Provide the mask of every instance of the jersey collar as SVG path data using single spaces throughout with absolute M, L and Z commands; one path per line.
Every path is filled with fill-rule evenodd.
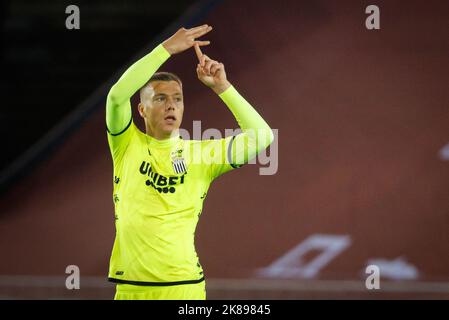
M 179 132 L 173 135 L 173 136 L 167 139 L 161 140 L 159 140 L 147 134 L 144 135 L 146 135 L 146 139 L 149 147 L 157 147 L 155 148 L 162 147 L 169 147 L 175 145 L 178 141 L 179 143 L 180 137 Z

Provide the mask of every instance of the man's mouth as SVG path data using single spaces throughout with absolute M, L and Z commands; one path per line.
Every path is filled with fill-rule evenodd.
M 176 117 L 173 115 L 169 115 L 165 117 L 164 120 L 171 122 L 172 122 L 176 121 Z
M 165 120 L 169 120 L 176 121 L 176 117 L 171 115 L 169 116 L 167 116 L 163 119 Z

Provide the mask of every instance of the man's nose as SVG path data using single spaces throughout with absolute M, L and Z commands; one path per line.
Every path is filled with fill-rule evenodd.
M 175 104 L 171 99 L 167 99 L 166 105 L 166 109 L 168 110 L 172 109 L 173 111 L 175 108 Z

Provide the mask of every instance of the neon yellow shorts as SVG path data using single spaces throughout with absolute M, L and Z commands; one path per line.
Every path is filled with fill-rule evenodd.
M 206 300 L 205 280 L 201 282 L 196 284 L 188 284 L 168 286 L 140 286 L 125 284 L 116 284 L 116 292 L 114 300 Z

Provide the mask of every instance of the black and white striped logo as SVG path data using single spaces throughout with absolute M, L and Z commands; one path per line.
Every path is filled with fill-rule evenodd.
M 186 166 L 183 158 L 179 158 L 172 161 L 174 171 L 178 174 L 184 173 L 188 170 L 186 170 Z

